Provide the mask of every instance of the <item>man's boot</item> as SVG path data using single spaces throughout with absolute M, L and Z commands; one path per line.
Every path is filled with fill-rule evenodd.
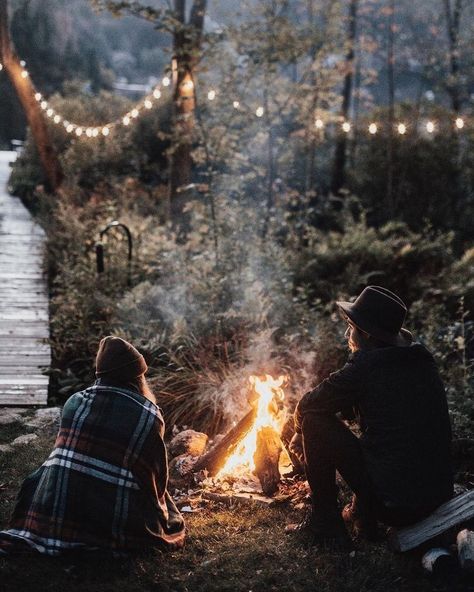
M 311 510 L 301 523 L 288 525 L 285 529 L 286 533 L 297 532 L 308 536 L 311 545 L 319 545 L 328 547 L 334 550 L 352 550 L 352 542 L 340 513 L 337 508 L 326 510 L 320 508 L 316 510 L 313 506 Z

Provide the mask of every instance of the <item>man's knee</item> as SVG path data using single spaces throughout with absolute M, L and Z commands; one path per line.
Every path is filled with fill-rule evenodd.
M 338 421 L 336 417 L 332 416 L 313 413 L 306 413 L 303 419 L 302 430 L 303 438 L 307 440 L 324 439 L 334 432 L 334 429 Z

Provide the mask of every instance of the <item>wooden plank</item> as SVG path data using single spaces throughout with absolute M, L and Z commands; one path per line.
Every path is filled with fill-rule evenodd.
M 39 406 L 47 404 L 47 389 L 41 392 L 31 393 L 28 395 L 23 394 L 25 393 L 11 395 L 6 393 L 0 393 L 0 406 L 17 406 L 32 405 Z
M 0 405 L 43 405 L 47 403 L 49 377 L 41 372 L 51 364 L 51 350 L 48 342 L 49 334 L 49 303 L 45 272 L 43 268 L 44 240 L 45 232 L 34 220 L 18 198 L 10 196 L 3 188 L 9 176 L 8 162 L 15 156 L 10 153 L 0 152 L 0 336 Z
M 474 490 L 471 490 L 446 502 L 439 507 L 429 516 L 423 520 L 409 527 L 393 531 L 390 535 L 389 542 L 392 549 L 398 552 L 404 552 L 413 549 L 453 528 L 462 524 L 474 518 Z

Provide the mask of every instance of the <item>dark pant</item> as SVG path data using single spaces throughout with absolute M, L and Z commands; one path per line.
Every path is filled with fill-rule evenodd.
M 429 514 L 432 509 L 411 509 L 387 507 L 377 496 L 367 468 L 359 440 L 345 424 L 336 417 L 308 413 L 304 416 L 302 427 L 306 476 L 312 492 L 314 509 L 319 513 L 324 514 L 337 511 L 336 469 L 357 498 L 359 507 L 365 512 L 369 512 L 381 521 L 391 526 L 403 526 L 414 523 Z

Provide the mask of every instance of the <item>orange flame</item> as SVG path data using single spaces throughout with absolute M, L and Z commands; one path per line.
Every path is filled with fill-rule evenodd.
M 262 427 L 271 426 L 279 432 L 284 421 L 284 413 L 280 412 L 278 405 L 284 398 L 284 393 L 282 386 L 286 381 L 286 376 L 282 375 L 275 379 L 270 375 L 266 374 L 264 378 L 253 375 L 249 377 L 249 381 L 258 397 L 256 419 L 251 429 L 239 444 L 235 452 L 227 459 L 226 463 L 217 476 L 233 473 L 240 470 L 247 471 L 251 471 L 255 468 L 253 457 L 256 450 L 257 440 L 257 433 Z

